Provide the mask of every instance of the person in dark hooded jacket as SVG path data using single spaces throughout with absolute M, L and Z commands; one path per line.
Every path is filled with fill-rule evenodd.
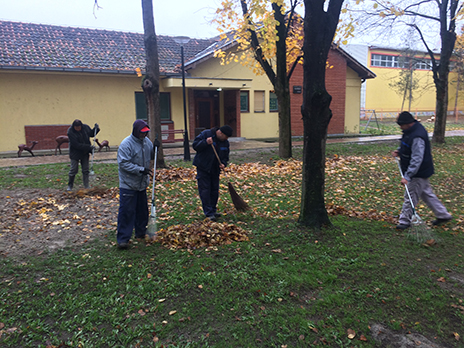
M 80 120 L 76 119 L 68 130 L 67 133 L 69 140 L 69 156 L 71 160 L 71 167 L 69 173 L 69 177 L 67 189 L 70 192 L 73 188 L 75 176 L 77 174 L 79 162 L 81 163 L 84 188 L 89 189 L 89 156 L 95 149 L 95 147 L 91 145 L 90 138 L 94 137 L 101 130 L 96 122 L 92 130 L 87 124 L 83 124 Z
M 434 193 L 430 184 L 429 179 L 434 173 L 434 168 L 430 142 L 426 129 L 413 117 L 411 113 L 405 111 L 400 113 L 397 119 L 397 124 L 401 127 L 403 134 L 400 144 L 400 147 L 392 152 L 393 157 L 399 157 L 401 170 L 403 175 L 401 179 L 401 185 L 407 185 L 414 207 L 416 205 L 421 198 L 433 212 L 437 218 L 431 223 L 436 226 L 446 223 L 452 219 L 452 217 L 443 204 Z M 400 230 L 404 230 L 410 227 L 413 211 L 408 194 L 405 192 L 403 206 L 396 229 Z
M 199 195 L 201 200 L 204 214 L 210 221 L 215 221 L 220 215 L 217 211 L 217 204 L 219 196 L 219 182 L 220 170 L 226 168 L 229 158 L 229 143 L 228 139 L 232 134 L 232 128 L 227 125 L 217 128 L 209 129 L 200 133 L 194 140 L 192 145 L 193 149 L 197 152 L 192 163 L 197 167 L 197 179 Z M 219 157 L 220 161 L 219 163 L 212 147 L 214 146 Z
M 121 143 L 118 149 L 117 157 L 119 173 L 120 204 L 118 213 L 117 232 L 117 241 L 119 249 L 127 249 L 135 227 L 135 237 L 138 239 L 145 239 L 149 215 L 149 210 L 147 202 L 147 188 L 149 184 L 150 176 L 154 174 L 149 163 L 154 157 L 154 147 L 158 147 L 161 145 L 157 139 L 154 145 L 147 136 L 150 129 L 144 120 L 136 120 L 133 124 L 133 129 L 132 134 L 125 138 Z

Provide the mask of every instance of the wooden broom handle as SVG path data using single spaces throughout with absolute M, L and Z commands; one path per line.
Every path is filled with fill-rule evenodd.
M 218 161 L 219 162 L 219 166 L 222 162 L 221 163 L 220 159 L 213 143 L 211 145 Z M 225 174 L 225 171 L 224 172 Z
M 219 163 L 220 165 L 221 163 L 221 162 L 217 152 L 215 148 L 214 143 L 211 144 L 211 145 L 218 161 Z

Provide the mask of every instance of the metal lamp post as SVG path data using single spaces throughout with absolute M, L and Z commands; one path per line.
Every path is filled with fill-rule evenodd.
M 190 41 L 190 37 L 175 37 L 174 40 L 177 43 L 181 45 L 181 57 L 182 81 L 183 101 L 184 123 L 184 139 L 183 143 L 184 151 L 184 161 L 191 161 L 190 150 L 188 131 L 187 112 L 186 103 L 186 99 L 185 78 L 184 55 L 184 45 Z

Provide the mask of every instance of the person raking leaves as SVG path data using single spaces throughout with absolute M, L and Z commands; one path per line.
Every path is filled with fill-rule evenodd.
M 393 157 L 399 157 L 401 170 L 403 176 L 400 183 L 407 186 L 414 206 L 417 206 L 419 199 L 422 199 L 435 215 L 437 219 L 432 222 L 433 225 L 440 225 L 453 219 L 443 204 L 434 193 L 430 184 L 429 179 L 434 173 L 434 168 L 431 150 L 431 146 L 427 131 L 410 113 L 405 111 L 398 115 L 397 122 L 403 132 L 401 140 L 400 147 L 392 152 Z M 413 211 L 410 200 L 405 191 L 404 201 L 399 219 L 399 223 L 395 229 L 404 230 L 410 227 Z
M 147 136 L 150 129 L 144 120 L 136 120 L 133 124 L 132 134 L 125 138 L 121 143 L 118 149 L 117 157 L 119 174 L 119 188 L 120 194 L 117 227 L 117 243 L 119 249 L 128 249 L 130 240 L 134 229 L 135 229 L 135 237 L 140 240 L 144 240 L 147 233 L 147 226 L 149 218 L 149 212 L 147 196 L 147 189 L 153 170 L 150 165 L 150 161 L 154 158 L 154 150 L 161 145 L 157 139 L 153 145 Z
M 71 165 L 69 173 L 69 177 L 67 191 L 71 191 L 73 189 L 75 176 L 77 174 L 79 162 L 81 163 L 84 188 L 89 189 L 89 156 L 95 149 L 95 147 L 91 145 L 90 138 L 94 137 L 100 130 L 99 126 L 96 122 L 92 130 L 87 124 L 83 124 L 81 120 L 75 119 L 67 132 L 69 140 L 69 156 L 71 160 Z
M 226 167 L 229 160 L 229 143 L 228 139 L 232 134 L 232 127 L 225 125 L 219 128 L 214 128 L 202 131 L 194 140 L 192 146 L 196 153 L 192 164 L 197 167 L 197 181 L 199 194 L 202 204 L 203 212 L 208 220 L 215 221 L 222 215 L 217 212 L 217 204 L 219 196 L 219 183 L 220 171 Z M 220 162 L 218 160 L 211 145 L 215 146 Z

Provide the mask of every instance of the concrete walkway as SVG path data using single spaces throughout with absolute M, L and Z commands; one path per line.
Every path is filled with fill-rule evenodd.
M 54 150 L 43 150 L 41 151 L 34 151 L 35 156 L 33 158 L 28 152 L 23 152 L 21 158 L 15 157 L 17 153 L 0 153 L 0 167 L 24 166 L 55 163 L 65 163 L 69 162 L 69 157 L 67 151 L 63 151 L 63 155 L 54 155 Z M 267 141 L 251 140 L 243 138 L 229 138 L 231 152 L 253 149 L 278 148 L 278 140 Z M 328 138 L 327 143 L 364 143 L 399 140 L 401 135 L 387 135 L 384 136 L 341 137 L 339 138 L 332 137 Z M 181 142 L 173 144 L 166 144 L 164 147 L 164 156 L 167 158 L 183 158 L 183 147 Z M 95 153 L 94 161 L 105 161 L 116 160 L 117 156 L 117 151 L 111 151 L 107 152 L 104 151 Z M 446 131 L 446 136 L 464 136 L 464 130 Z M 292 144 L 295 148 L 303 145 L 303 141 L 293 141 Z M 195 151 L 190 147 L 191 158 L 195 155 Z

